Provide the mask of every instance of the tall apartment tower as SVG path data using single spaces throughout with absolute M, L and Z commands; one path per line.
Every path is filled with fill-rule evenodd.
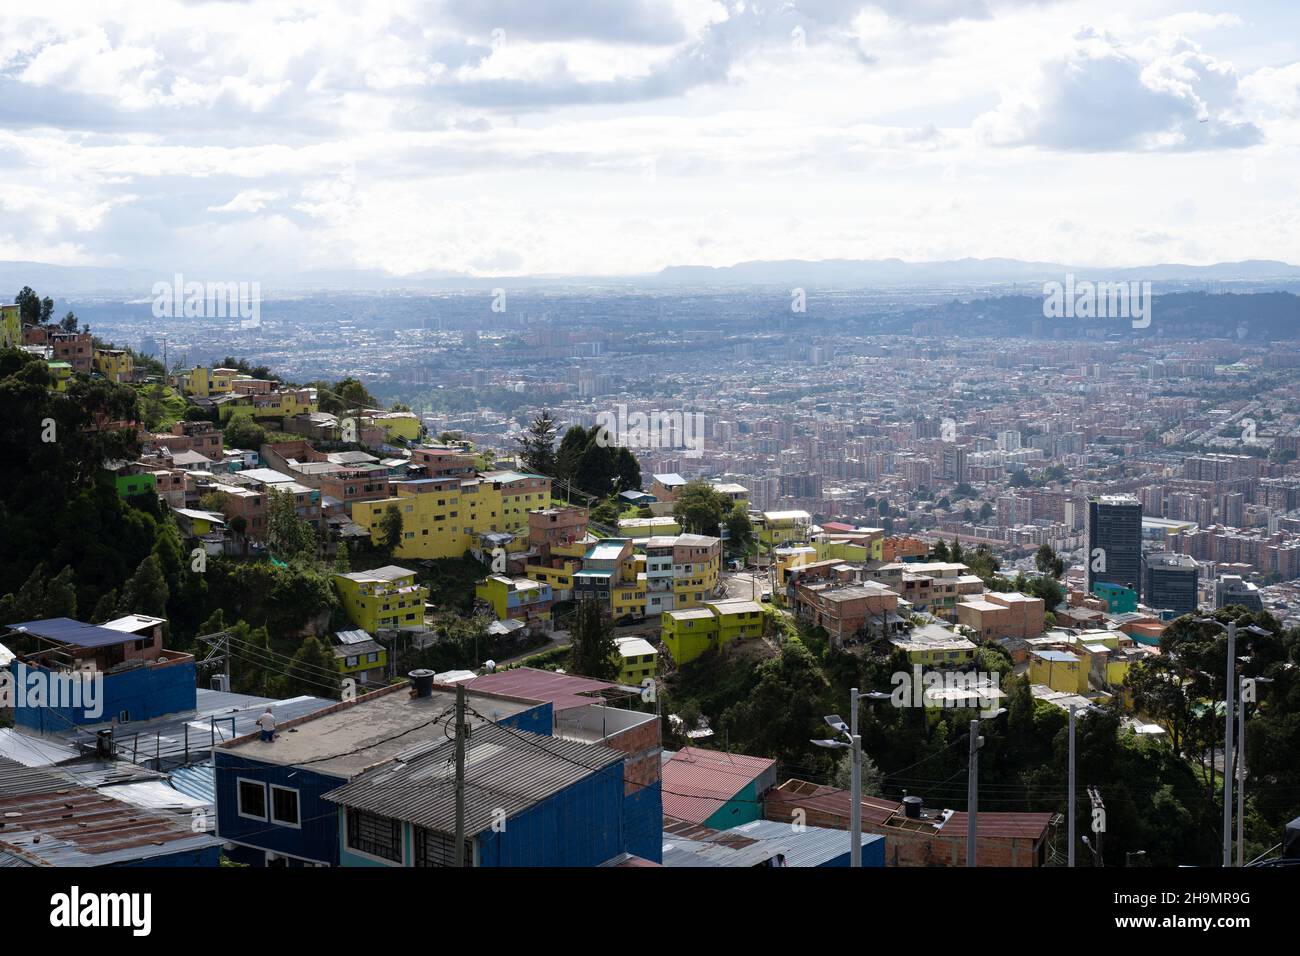
M 1089 500 L 1087 530 L 1088 539 L 1087 580 L 1089 592 L 1097 582 L 1113 583 L 1133 589 L 1141 600 L 1142 594 L 1142 505 L 1136 497 L 1129 495 L 1104 495 Z

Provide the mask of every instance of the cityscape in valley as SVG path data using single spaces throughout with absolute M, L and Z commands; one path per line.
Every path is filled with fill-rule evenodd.
M 92 37 L 38 13 L 0 17 L 0 82 L 42 116 L 0 106 L 0 348 L 0 869 L 163 867 L 243 873 L 296 868 L 870 868 L 1053 870 L 1224 870 L 1263 883 L 1300 865 L 1300 266 L 1294 169 L 1300 64 L 1245 18 L 1150 2 L 1106 31 L 1078 28 L 1081 4 L 784 4 L 779 10 L 683 2 L 535 12 L 511 3 L 400 3 L 374 18 L 286 3 L 220 29 L 238 69 L 127 12 Z M 1034 50 L 1015 31 L 1052 45 L 1033 89 L 927 99 L 917 76 L 1012 76 L 990 60 Z M 1116 194 L 1151 197 L 1151 219 L 1072 208 L 1043 226 L 1039 183 L 1056 178 L 1103 210 L 1101 165 L 1136 171 Z M 231 124 L 229 143 L 153 123 L 175 109 Z M 1248 899 L 1218 895 L 1198 911 L 1207 926 L 1250 926 Z M 898 95 L 897 113 L 848 103 L 839 89 L 857 83 Z M 1135 105 L 1127 127 L 1070 113 L 1088 100 Z M 1135 880 L 1104 884 L 1106 917 L 1174 899 L 1120 898 Z M 1196 177 L 1229 155 L 1220 193 Z M 161 5 L 193 28 L 201 14 L 187 4 Z M 104 86 L 123 101 L 92 123 Z M 43 177 L 34 155 L 67 147 Z

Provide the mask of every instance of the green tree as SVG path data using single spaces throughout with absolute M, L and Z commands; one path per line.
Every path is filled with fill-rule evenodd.
M 620 666 L 616 656 L 617 651 L 612 620 L 602 604 L 594 599 L 584 599 L 577 602 L 570 628 L 570 669 L 577 674 L 596 679 L 612 679 L 617 676 Z
M 729 537 L 729 544 L 732 549 L 741 552 L 747 552 L 755 542 L 754 530 L 743 502 L 735 502 L 725 520 L 725 524 Z
M 403 519 L 401 511 L 396 504 L 389 504 L 385 510 L 380 520 L 380 544 L 391 556 L 400 545 L 403 539 Z
M 581 426 L 575 425 L 568 429 L 561 440 L 559 448 L 556 453 L 556 473 L 558 477 L 573 481 L 576 477 L 580 458 L 588 443 L 590 437 L 587 431 Z
M 678 495 L 673 511 L 674 518 L 685 532 L 708 535 L 717 535 L 721 523 L 731 503 L 725 496 L 715 490 L 711 484 L 701 479 L 696 479 L 686 483 Z
M 29 286 L 24 286 L 16 296 L 14 302 L 19 306 L 20 320 L 23 325 L 38 325 L 41 321 L 42 304 L 38 295 Z
M 558 427 L 558 423 L 545 408 L 533 421 L 527 430 L 515 438 L 523 465 L 532 472 L 548 476 L 554 475 L 556 468 L 556 456 L 555 443 Z
M 307 637 L 302 643 L 290 662 L 285 681 L 285 691 L 288 696 L 308 695 L 338 697 L 341 693 L 341 677 L 336 659 L 331 650 L 315 637 Z
M 269 490 L 267 496 L 267 544 L 273 554 L 283 560 L 309 559 L 315 556 L 318 541 L 316 532 L 310 524 L 297 516 L 293 495 L 287 491 Z
M 143 560 L 125 586 L 120 607 L 121 614 L 141 614 L 166 618 L 169 592 L 158 555 L 152 553 Z
M 1040 574 L 1047 575 L 1059 579 L 1064 572 L 1064 563 L 1049 544 L 1044 543 L 1040 546 L 1035 554 L 1035 565 Z
M 225 427 L 223 433 L 223 442 L 226 448 L 232 449 L 259 450 L 267 441 L 266 431 L 262 426 L 254 421 L 248 416 L 239 415 L 234 417 Z
M 351 565 L 349 551 L 346 541 L 341 541 L 337 547 L 333 563 L 333 569 L 335 573 L 344 574 L 348 573 L 351 569 Z

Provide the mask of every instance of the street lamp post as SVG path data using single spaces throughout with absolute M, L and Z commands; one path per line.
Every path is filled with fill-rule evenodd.
M 977 717 L 970 721 L 970 733 L 968 779 L 968 801 L 967 814 L 968 818 L 967 839 L 967 867 L 977 866 L 976 857 L 978 798 L 978 756 L 984 742 L 979 730 L 981 718 Z M 1000 708 L 987 716 L 992 719 L 1006 713 L 1006 708 Z
M 1245 707 L 1248 690 L 1253 698 L 1254 685 L 1272 683 L 1273 679 L 1264 677 L 1248 678 L 1243 676 L 1238 691 L 1238 704 L 1239 708 L 1237 718 L 1238 738 L 1236 766 L 1237 770 L 1237 826 L 1236 838 L 1237 844 L 1236 863 L 1237 867 L 1244 867 L 1244 792 L 1246 776 L 1245 769 Z
M 1225 733 L 1223 751 L 1223 772 L 1222 867 L 1232 866 L 1232 795 L 1233 777 L 1235 770 L 1233 749 L 1234 692 L 1236 688 L 1236 650 L 1237 626 L 1235 619 L 1225 625 L 1213 618 L 1198 618 L 1196 623 L 1209 624 L 1222 628 L 1227 635 L 1227 654 L 1225 688 Z M 1270 632 L 1251 624 L 1246 630 L 1255 634 L 1267 634 Z
M 1076 772 L 1075 753 L 1075 725 L 1076 705 L 1070 704 L 1068 710 L 1069 717 L 1068 726 L 1068 836 L 1067 867 L 1075 867 L 1075 818 L 1076 814 L 1075 801 Z
M 877 692 L 859 693 L 856 687 L 851 689 L 851 725 L 845 725 L 839 715 L 829 715 L 824 718 L 828 725 L 840 732 L 842 739 L 811 740 L 812 744 L 829 749 L 851 749 L 851 782 L 850 867 L 861 868 L 861 798 L 862 794 L 861 771 L 861 739 L 858 729 L 859 701 L 863 699 L 877 701 L 890 699 L 888 694 Z

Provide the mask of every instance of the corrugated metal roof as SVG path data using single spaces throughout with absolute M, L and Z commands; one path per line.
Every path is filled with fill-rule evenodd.
M 28 767 L 47 766 L 75 759 L 78 755 L 78 750 L 61 742 L 24 733 L 16 729 L 0 728 L 0 757 L 11 760 Z
M 495 822 L 498 809 L 510 817 L 585 778 L 613 766 L 620 782 L 623 754 L 601 746 L 583 744 L 488 724 L 475 727 L 466 747 L 465 826 L 467 835 L 479 834 Z M 324 795 L 325 800 L 409 822 L 442 833 L 452 833 L 455 827 L 454 741 L 445 738 L 427 743 L 423 753 L 413 754 L 406 762 L 391 761 Z
M 193 831 L 166 814 L 134 807 L 105 793 L 78 784 L 60 772 L 22 767 L 12 761 L 0 761 L 0 853 L 8 854 L 8 865 L 15 865 L 14 858 L 41 866 L 103 866 L 148 859 L 179 852 L 219 846 L 222 841 Z
M 685 746 L 662 765 L 663 806 L 665 815 L 699 824 L 705 821 L 748 786 L 767 774 L 774 774 L 775 760 L 708 750 Z
M 851 848 L 848 834 L 843 830 L 805 826 L 796 831 L 790 824 L 767 820 L 758 820 L 737 826 L 725 833 L 730 834 L 741 834 L 779 847 L 785 858 L 786 865 L 790 867 L 818 867 L 849 853 Z M 885 840 L 883 836 L 863 832 L 860 844 L 865 847 L 872 843 Z
M 767 797 L 767 808 L 786 819 L 785 808 L 801 807 L 807 810 L 816 810 L 839 817 L 847 827 L 851 805 L 851 796 L 848 791 L 795 779 L 785 782 Z M 1007 839 L 1016 838 L 1037 840 L 1045 835 L 1053 817 L 1052 813 L 1022 812 L 981 812 L 977 815 L 977 835 L 981 838 Z M 951 812 L 941 828 L 934 827 L 935 819 L 918 821 L 906 819 L 899 802 L 865 796 L 862 800 L 862 820 L 877 826 L 896 826 L 914 829 L 927 828 L 935 833 L 954 834 L 965 838 L 967 819 L 965 812 Z
M 188 796 L 162 780 L 150 780 L 114 785 L 99 789 L 107 795 L 135 806 L 151 809 L 189 812 L 196 809 L 205 809 L 209 806 L 208 802 Z
M 360 644 L 372 641 L 371 635 L 363 629 L 350 629 L 336 632 L 336 637 L 340 644 L 347 645 Z
M 129 761 L 152 764 L 157 760 L 163 768 L 206 759 L 212 745 L 253 732 L 256 728 L 255 722 L 268 703 L 273 705 L 277 721 L 281 723 L 316 712 L 338 702 L 323 698 L 303 696 L 280 701 L 267 698 L 198 689 L 196 710 L 162 717 L 152 720 L 113 725 L 117 757 Z M 83 727 L 67 733 L 63 739 L 71 745 L 92 740 L 97 727 Z
M 211 761 L 186 767 L 178 767 L 170 772 L 170 784 L 177 790 L 190 797 L 201 800 L 210 805 L 215 804 L 215 775 Z

